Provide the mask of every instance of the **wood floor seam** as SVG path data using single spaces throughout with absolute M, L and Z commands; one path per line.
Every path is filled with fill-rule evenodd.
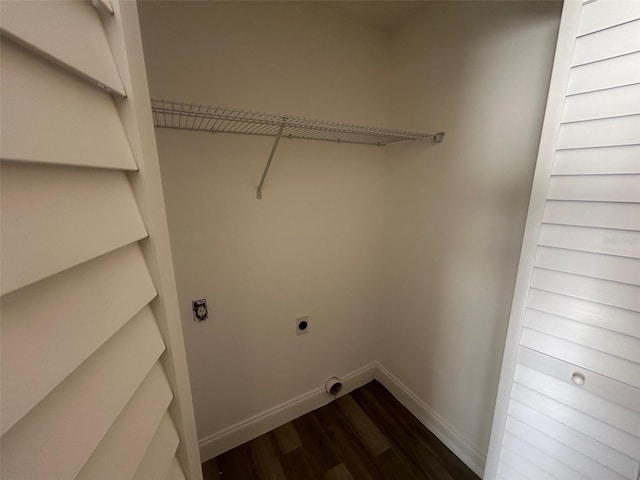
M 203 463 L 203 480 L 480 480 L 470 469 L 377 381 L 373 380 L 364 386 L 288 423 Z

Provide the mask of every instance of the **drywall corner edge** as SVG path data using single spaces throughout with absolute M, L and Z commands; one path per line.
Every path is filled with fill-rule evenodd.
M 407 387 L 396 377 L 380 364 L 376 362 L 375 378 L 426 427 L 475 473 L 482 478 L 486 460 L 486 453 L 474 445 Z
M 204 462 L 295 419 L 329 403 L 331 399 L 326 392 L 323 384 L 317 388 L 307 392 L 293 399 L 287 401 L 238 423 L 204 438 L 199 441 L 201 461 Z M 343 386 L 342 393 L 338 396 L 343 396 L 375 379 L 378 368 L 378 362 L 373 362 L 365 366 L 340 377 Z
M 535 258 L 545 207 L 548 187 L 559 134 L 559 128 L 562 116 L 582 7 L 581 0 L 568 0 L 564 2 L 555 53 L 536 164 L 513 296 L 497 392 L 484 477 L 493 480 L 497 476 L 500 456 L 507 418 L 518 354 L 519 345 Z

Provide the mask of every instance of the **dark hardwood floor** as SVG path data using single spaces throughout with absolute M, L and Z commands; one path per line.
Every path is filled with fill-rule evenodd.
M 449 450 L 380 384 L 374 381 L 325 406 L 202 464 L 205 480 L 478 480 L 477 476 Z

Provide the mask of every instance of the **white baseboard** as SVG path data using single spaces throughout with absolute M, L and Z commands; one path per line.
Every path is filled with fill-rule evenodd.
M 482 479 L 487 455 L 468 440 L 416 395 L 378 362 L 375 377 L 384 387 L 434 434 L 472 470 Z
M 300 396 L 290 400 L 204 438 L 199 440 L 201 462 L 204 462 L 297 418 L 329 403 L 333 399 L 325 392 L 324 385 Z M 340 377 L 343 387 L 341 392 L 338 396 L 344 395 L 372 381 L 377 370 L 377 361 L 362 368 Z
M 434 434 L 472 470 L 482 478 L 487 455 L 476 447 L 378 362 L 374 362 L 362 368 L 340 377 L 344 387 L 339 396 L 344 395 L 376 379 L 424 425 Z M 204 462 L 312 411 L 329 403 L 332 399 L 321 386 L 306 393 L 204 438 L 199 441 L 201 461 Z

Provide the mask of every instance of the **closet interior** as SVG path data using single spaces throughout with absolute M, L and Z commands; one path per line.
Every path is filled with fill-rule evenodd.
M 367 464 L 363 469 L 336 454 L 305 477 L 375 477 L 402 454 L 407 468 L 384 478 L 437 478 L 637 480 L 640 476 L 640 42 L 640 0 L 494 1 L 193 1 L 59 0 L 43 2 L 0 1 L 0 154 L 1 466 L 2 479 L 199 479 L 239 446 L 263 463 L 305 459 L 303 449 L 340 444 Z M 277 438 L 284 433 L 293 449 L 284 454 Z M 450 475 L 430 469 L 448 462 Z
M 329 377 L 340 377 L 346 393 L 376 377 L 477 473 L 481 474 L 487 449 L 504 340 L 562 5 L 556 2 L 179 2 L 140 2 L 138 6 L 169 227 L 202 459 L 206 460 L 330 401 L 322 386 Z M 207 299 L 208 320 L 194 321 L 192 300 Z M 298 319 L 307 318 L 308 333 L 297 336 Z

